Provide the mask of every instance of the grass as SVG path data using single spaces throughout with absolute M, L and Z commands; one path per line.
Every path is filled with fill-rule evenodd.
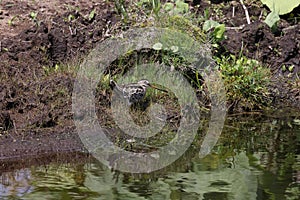
M 18 20 L 18 16 L 13 16 L 12 18 L 7 21 L 9 22 L 7 22 L 9 26 L 15 26 L 15 22 Z
M 250 109 L 259 108 L 268 105 L 268 86 L 270 79 L 270 71 L 255 60 L 249 59 L 243 56 L 237 57 L 232 55 L 225 57 L 226 56 L 216 57 L 215 59 L 223 78 L 227 94 L 227 100 L 231 103 L 241 102 L 243 106 Z M 178 30 L 188 35 L 198 42 L 206 44 L 207 40 L 207 34 L 199 27 L 199 23 L 205 23 L 207 16 L 202 18 L 196 17 L 188 10 L 184 8 L 188 5 L 183 3 L 183 9 L 175 11 L 175 4 L 167 9 L 166 5 L 157 0 L 153 1 L 149 0 L 140 1 L 136 4 L 125 4 L 125 1 L 119 0 L 114 2 L 116 3 L 116 8 L 126 21 L 126 26 L 130 23 L 136 23 L 131 25 L 140 27 L 149 26 L 153 26 Z M 203 91 L 203 78 L 200 72 L 191 68 L 191 62 L 170 49 L 166 49 L 162 48 L 161 50 L 147 50 L 143 52 L 130 52 L 113 62 L 98 84 L 97 91 L 110 91 L 109 82 L 111 78 L 117 80 L 121 78 L 123 83 L 136 82 L 145 74 L 145 69 L 140 70 L 136 67 L 142 64 L 163 64 L 168 67 L 168 70 L 175 70 L 180 72 L 191 84 L 195 90 Z M 56 73 L 67 73 L 75 76 L 79 68 L 79 63 L 70 63 L 68 64 L 57 64 L 53 67 L 44 67 L 44 72 L 46 76 Z M 138 10 L 142 10 L 146 18 L 137 22 L 133 22 L 134 13 Z M 153 95 L 157 97 L 159 101 L 165 98 L 165 94 L 155 91 L 150 90 L 147 94 L 147 98 Z M 133 77 L 130 78 L 122 77 L 129 72 L 133 72 Z M 153 81 L 157 74 L 150 71 L 148 73 L 153 75 Z M 90 18 L 94 17 L 93 9 L 90 14 Z M 165 83 L 160 83 L 163 87 Z M 210 51 L 209 46 L 207 51 Z
M 251 59 L 242 56 L 238 58 L 232 55 L 227 57 L 223 56 L 220 58 L 216 58 L 216 61 L 222 74 L 227 92 L 227 97 L 229 101 L 234 102 L 243 102 L 244 106 L 251 109 L 252 108 L 257 107 L 261 108 L 269 104 L 269 93 L 268 88 L 270 83 L 270 79 L 271 73 L 269 69 L 261 65 L 258 61 Z
M 79 63 L 79 59 L 78 61 L 72 62 L 62 63 L 58 63 L 54 65 L 56 66 L 43 66 L 44 74 L 47 76 L 49 76 L 53 74 L 62 73 L 70 74 L 75 77 L 79 69 L 80 64 Z
M 237 57 L 230 55 L 226 57 L 222 56 L 214 58 L 218 66 L 226 88 L 228 101 L 235 104 L 240 103 L 243 108 L 251 110 L 263 107 L 269 105 L 269 96 L 268 87 L 271 73 L 268 68 L 263 66 L 255 60 L 243 56 Z M 203 17 L 197 17 L 184 7 L 189 4 L 182 4 L 184 8 L 175 11 L 176 3 L 162 4 L 164 3 L 148 0 L 144 0 L 132 5 L 126 5 L 127 22 L 134 21 L 130 19 L 134 14 L 132 11 L 142 10 L 146 18 L 138 22 L 133 22 L 133 26 L 141 27 L 150 26 L 173 29 L 187 34 L 195 40 L 205 45 L 209 39 L 213 46 L 217 46 L 219 40 L 216 40 L 211 36 L 223 39 L 225 28 L 220 32 L 214 31 L 215 35 L 207 35 L 200 27 L 211 16 L 217 13 L 218 16 L 221 15 L 217 7 L 210 11 L 206 11 Z M 113 77 L 121 77 L 129 70 L 131 66 L 136 66 L 140 64 L 140 60 L 149 60 L 154 63 L 161 63 L 182 73 L 190 82 L 196 90 L 203 90 L 203 78 L 199 72 L 190 68 L 190 62 L 172 51 L 162 48 L 152 52 L 148 52 L 147 57 L 138 57 L 139 61 L 130 60 L 134 57 L 128 56 L 118 60 L 118 65 L 115 69 L 115 73 L 112 74 Z M 124 82 L 135 82 L 139 80 L 127 80 Z M 212 51 L 208 44 L 208 51 Z M 209 87 L 214 88 L 211 82 Z

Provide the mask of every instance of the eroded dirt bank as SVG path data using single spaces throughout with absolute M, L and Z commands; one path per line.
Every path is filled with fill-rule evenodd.
M 57 1 L 16 1 L 2 0 L 0 14 L 0 109 L 0 160 L 21 157 L 25 155 L 35 155 L 53 152 L 82 151 L 83 147 L 75 132 L 71 107 L 71 96 L 74 79 L 74 74 L 67 70 L 60 73 L 54 73 L 56 65 L 71 62 L 79 62 L 93 47 L 106 38 L 110 37 L 115 28 L 119 28 L 120 17 L 115 11 L 113 3 L 106 1 L 73 1 L 69 0 Z M 224 54 L 238 54 L 242 51 L 246 56 L 260 60 L 272 69 L 274 76 L 271 90 L 274 96 L 274 106 L 279 108 L 292 107 L 299 111 L 300 107 L 300 96 L 299 91 L 300 85 L 291 87 L 291 83 L 300 71 L 300 25 L 281 20 L 278 31 L 275 35 L 260 19 L 254 19 L 251 24 L 247 25 L 242 8 L 239 4 L 236 8 L 236 14 L 233 18 L 231 7 L 223 9 L 227 16 L 223 19 L 226 26 L 237 27 L 244 27 L 235 29 L 228 29 L 226 33 L 227 39 L 221 43 L 224 49 Z M 261 11 L 259 7 L 248 5 L 250 16 L 258 16 Z M 282 71 L 282 65 L 293 66 L 293 76 L 289 77 L 289 71 Z M 207 4 L 202 1 L 200 8 L 196 8 L 196 3 L 190 5 L 200 14 Z M 94 9 L 95 15 L 90 14 Z

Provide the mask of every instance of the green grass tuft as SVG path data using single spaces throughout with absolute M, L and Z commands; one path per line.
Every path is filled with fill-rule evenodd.
M 220 58 L 215 58 L 220 70 L 222 74 L 227 92 L 227 97 L 229 101 L 234 102 L 243 102 L 245 107 L 252 108 L 257 107 L 261 107 L 269 104 L 269 94 L 268 87 L 270 83 L 271 71 L 267 68 L 262 66 L 257 60 L 249 59 L 243 56 L 238 58 L 232 55 L 228 57 L 223 56 Z

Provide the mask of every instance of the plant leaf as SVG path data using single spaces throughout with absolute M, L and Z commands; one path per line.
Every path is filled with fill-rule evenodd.
M 89 17 L 89 21 L 93 20 L 95 16 L 95 9 L 94 9 L 90 12 Z
M 224 38 L 225 26 L 224 24 L 221 24 L 216 27 L 215 28 L 214 32 L 215 38 L 219 39 L 223 39 Z
M 189 5 L 183 1 L 181 1 L 177 0 L 175 4 L 176 4 L 175 10 L 179 13 L 187 13 L 189 9 Z
M 286 1 L 282 0 L 261 0 L 262 3 L 268 6 L 271 11 L 274 12 L 278 13 L 279 15 L 283 15 L 289 13 L 295 8 L 299 5 L 300 5 L 300 1 L 298 0 L 290 0 Z
M 209 31 L 211 29 L 216 27 L 220 25 L 219 23 L 213 20 L 208 20 L 204 22 L 203 29 L 205 31 Z
M 168 12 L 172 10 L 174 7 L 173 3 L 168 2 L 164 4 L 164 10 Z
M 271 28 L 275 25 L 276 25 L 276 24 L 280 19 L 279 15 L 274 11 L 272 11 L 272 12 L 268 14 L 264 22 Z
M 293 72 L 294 68 L 294 65 L 290 65 L 292 66 L 289 66 L 288 70 L 290 71 L 288 72 Z

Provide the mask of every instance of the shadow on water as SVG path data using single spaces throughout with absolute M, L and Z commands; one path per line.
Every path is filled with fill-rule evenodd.
M 283 120 L 275 119 L 259 119 L 255 116 L 245 118 L 228 118 L 220 139 L 210 154 L 203 158 L 199 158 L 199 140 L 195 141 L 186 153 L 174 163 L 163 169 L 147 174 L 131 174 L 112 171 L 91 157 L 84 154 L 68 154 L 54 155 L 37 159 L 41 162 L 31 162 L 25 160 L 11 163 L 4 163 L 7 167 L 1 169 L 0 198 L 5 199 L 17 198 L 24 199 L 222 199 L 298 199 L 300 192 L 300 126 L 292 119 Z

